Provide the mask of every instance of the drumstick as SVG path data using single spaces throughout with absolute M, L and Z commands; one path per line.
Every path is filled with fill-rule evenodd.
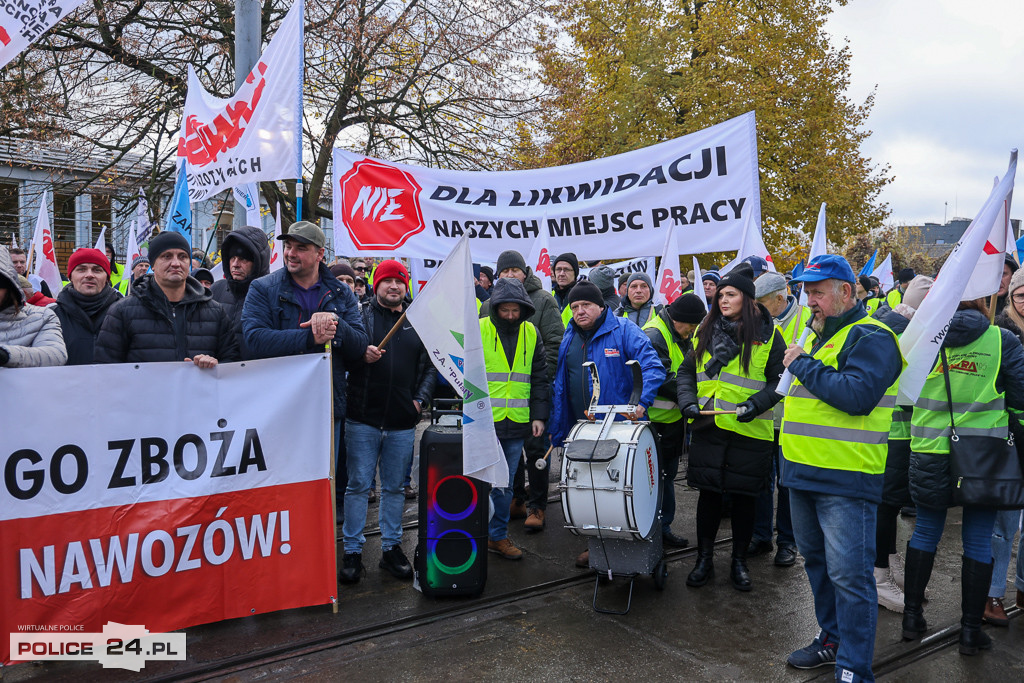
M 735 414 L 738 412 L 734 409 L 735 410 L 701 410 L 699 415 L 716 415 Z
M 551 445 L 543 457 L 534 462 L 535 468 L 539 470 L 544 469 L 547 463 L 547 459 L 555 446 Z

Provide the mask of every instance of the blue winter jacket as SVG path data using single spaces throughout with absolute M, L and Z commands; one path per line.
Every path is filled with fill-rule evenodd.
M 600 404 L 626 404 L 632 391 L 632 374 L 625 364 L 629 360 L 639 360 L 643 377 L 643 387 L 640 404 L 649 410 L 666 375 L 664 367 L 648 338 L 639 326 L 625 318 L 613 316 L 609 311 L 585 348 L 586 358 L 596 364 L 601 384 Z M 560 345 L 552 399 L 552 409 L 549 431 L 554 445 L 560 446 L 577 420 L 570 407 L 566 359 L 571 345 L 584 343 L 576 322 L 571 320 Z M 591 393 L 593 388 L 588 374 L 586 382 Z
M 286 269 L 282 269 L 257 279 L 250 286 L 242 311 L 242 325 L 245 342 L 249 352 L 255 359 L 322 352 L 324 346 L 316 344 L 311 328 L 299 328 L 301 309 L 294 296 L 293 279 Z M 340 318 L 332 346 L 332 358 L 334 414 L 337 419 L 344 419 L 346 403 L 346 366 L 363 355 L 368 344 L 368 338 L 361 319 L 357 299 L 349 287 L 338 280 L 324 264 L 319 263 L 319 273 L 322 284 L 327 290 L 320 300 L 316 311 L 333 312 Z

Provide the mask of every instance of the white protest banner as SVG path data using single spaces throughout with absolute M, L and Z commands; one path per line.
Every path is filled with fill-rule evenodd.
M 419 293 L 441 265 L 441 261 L 430 259 L 416 259 L 410 259 L 410 273 L 413 296 Z
M 463 234 L 469 237 L 476 260 L 493 263 L 502 251 L 512 249 L 529 254 L 531 242 L 546 231 L 552 253 L 575 252 L 580 259 L 624 258 L 661 253 L 669 225 L 676 224 L 678 245 L 687 253 L 735 250 L 751 225 L 760 230 L 760 202 L 754 113 L 750 112 L 707 129 L 660 144 L 611 157 L 566 166 L 532 170 L 497 172 L 472 172 L 437 169 L 390 163 L 335 148 L 333 197 L 335 248 L 338 252 L 443 259 Z
M 680 254 L 674 235 L 675 226 L 670 226 L 655 283 L 653 295 L 655 305 L 665 305 L 670 304 L 683 293 L 680 276 Z
M 509 486 L 508 467 L 496 436 L 490 399 L 476 301 L 472 263 L 468 241 L 464 238 L 458 242 L 451 254 L 447 254 L 440 268 L 406 310 L 406 317 L 416 330 L 436 369 L 463 399 L 462 433 L 464 475 L 476 477 L 497 487 Z
M 48 191 L 44 191 L 42 197 L 33 238 L 33 262 L 32 273 L 46 282 L 54 297 L 62 289 L 63 284 L 56 258 L 48 214 L 49 198 Z
M 190 64 L 188 71 L 188 88 L 178 143 L 178 157 L 184 159 L 190 202 L 194 203 L 208 198 L 226 189 L 247 183 L 300 177 L 301 150 L 303 47 L 303 0 L 296 0 L 254 68 L 233 97 L 225 99 L 215 97 L 206 91 Z
M 85 0 L 19 0 L 0 3 L 0 70 L 4 67 L 68 14 L 82 4 Z
M 894 285 L 894 276 L 892 264 L 892 255 L 890 253 L 878 268 L 873 271 L 871 276 L 877 278 L 880 284 L 881 292 L 885 293 L 892 289 Z
M 329 356 L 314 354 L 225 364 L 203 371 L 187 363 L 151 363 L 17 369 L 0 368 L 4 390 L 0 395 L 0 453 L 7 475 L 0 491 L 0 538 L 6 559 L 0 578 L 0 630 L 9 634 L 21 624 L 99 632 L 107 621 L 144 625 L 153 632 L 167 632 L 193 625 L 287 608 L 330 603 L 337 596 L 335 546 L 330 479 L 332 405 Z M 61 405 L 59 421 L 38 410 L 39 405 Z M 6 664 L 13 658 L 5 640 L 0 658 Z M 68 401 L 66 392 L 89 396 L 89 400 Z M 255 397 L 273 398 L 273 410 Z
M 653 278 L 656 273 L 655 257 L 641 257 L 623 261 L 605 264 L 612 269 L 617 277 L 625 273 L 633 273 L 637 272 L 647 274 Z M 590 273 L 594 268 L 580 268 L 580 278 L 588 278 Z
M 1017 160 L 1017 149 L 1012 151 L 1007 171 L 947 258 L 930 290 L 900 338 L 900 348 L 908 364 L 900 377 L 898 404 L 911 405 L 915 403 L 928 375 L 934 366 L 951 320 L 968 284 L 971 275 L 990 237 L 992 226 L 1012 192 Z

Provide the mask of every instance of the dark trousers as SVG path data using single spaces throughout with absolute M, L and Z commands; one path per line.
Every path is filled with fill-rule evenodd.
M 768 487 L 757 496 L 753 538 L 762 541 L 771 541 L 773 537 L 773 512 L 775 521 L 775 529 L 778 533 L 777 544 L 781 546 L 795 546 L 795 542 L 791 518 L 789 490 L 781 485 L 781 473 L 779 460 L 781 452 L 779 445 L 779 438 L 780 432 L 776 429 L 774 439 L 774 449 L 771 474 Z M 776 510 L 774 491 L 778 490 L 778 501 Z
M 681 419 L 673 423 L 650 423 L 658 438 L 658 455 L 662 487 L 662 533 L 670 532 L 676 509 L 675 491 L 674 482 L 677 475 L 684 444 L 685 434 L 685 420 Z
M 546 510 L 548 498 L 550 459 L 546 460 L 543 468 L 539 469 L 535 466 L 537 460 L 544 458 L 550 444 L 550 437 L 546 431 L 541 437 L 528 437 L 525 441 L 524 453 L 526 461 L 524 465 L 517 468 L 513 483 L 514 497 L 526 502 L 527 508 L 532 509 Z M 529 481 L 529 492 L 527 493 L 526 486 L 527 476 Z

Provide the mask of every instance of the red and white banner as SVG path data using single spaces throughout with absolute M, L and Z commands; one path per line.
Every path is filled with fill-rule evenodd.
M 755 122 L 753 111 L 739 117 L 687 136 L 616 156 L 566 166 L 524 171 L 482 172 L 445 170 L 390 163 L 335 149 L 333 203 L 335 252 L 346 254 L 356 253 L 443 259 L 463 235 L 468 235 L 473 256 L 478 262 L 495 262 L 501 252 L 511 248 L 528 255 L 533 241 L 546 231 L 552 253 L 574 252 L 580 259 L 622 258 L 661 253 L 669 226 L 674 225 L 682 254 L 736 250 L 752 226 L 760 234 L 760 210 Z
M 165 632 L 193 625 L 294 607 L 330 603 L 336 596 L 334 522 L 329 480 L 332 407 L 329 357 L 320 354 L 223 364 L 206 371 L 185 363 L 132 364 L 0 370 L 0 428 L 5 477 L 0 499 L 0 624 L 3 634 L 41 627 L 99 632 L 107 621 L 144 625 L 152 632 Z M 59 416 L 39 412 L 37 405 L 61 405 Z M 6 635 L 0 660 L 11 661 Z M 273 405 L 254 399 L 273 393 Z
M 0 70 L 5 66 L 68 14 L 82 4 L 84 0 L 18 0 L 14 2 L 0 2 Z
M 264 53 L 234 96 L 228 99 L 217 98 L 205 90 L 190 64 L 188 72 L 188 88 L 178 143 L 178 156 L 185 164 L 190 202 L 199 202 L 227 189 L 248 183 L 300 177 L 303 67 L 303 0 L 297 0 L 284 19 Z

